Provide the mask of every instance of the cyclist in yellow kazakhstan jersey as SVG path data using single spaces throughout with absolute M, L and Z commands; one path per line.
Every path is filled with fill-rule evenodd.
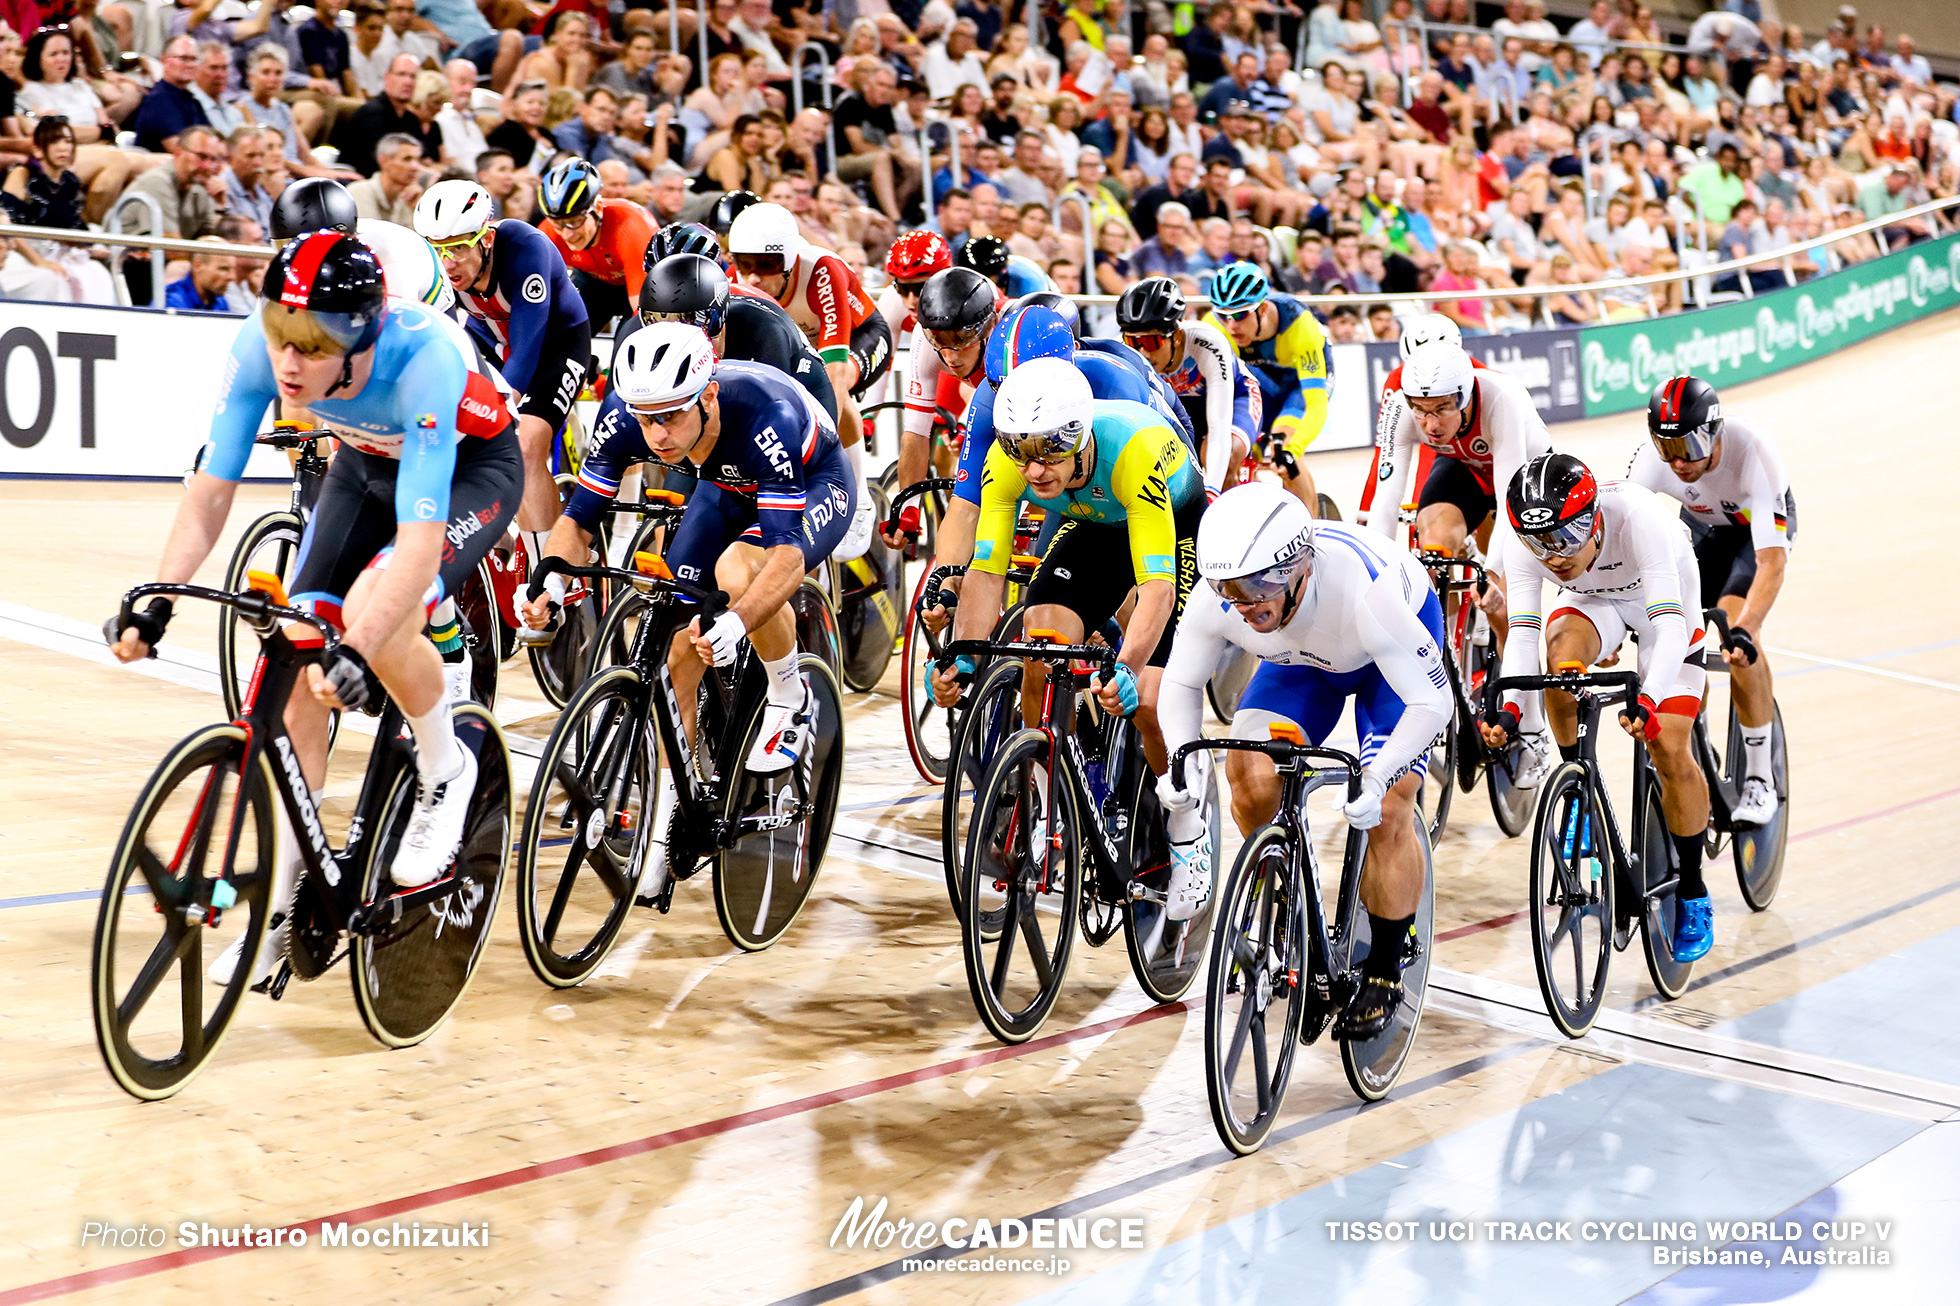
M 1314 482 L 1301 459 L 1320 433 L 1326 419 L 1330 383 L 1326 335 L 1312 312 L 1293 295 L 1272 291 L 1266 275 L 1249 262 L 1227 264 L 1214 275 L 1209 293 L 1213 308 L 1206 318 L 1225 333 L 1262 387 L 1266 429 L 1274 438 L 1273 462 L 1280 467 L 1286 487 L 1318 515 L 1318 498 Z
M 1138 598 L 1124 634 L 1113 675 L 1096 690 L 1104 709 L 1135 718 L 1154 774 L 1165 772 L 1166 758 L 1155 714 L 1156 694 L 1179 615 L 1196 576 L 1196 528 L 1206 502 L 1202 478 L 1181 437 L 1155 409 L 1128 401 L 1096 401 L 1081 370 L 1065 359 L 1032 359 L 1009 372 L 998 393 L 994 415 L 996 439 L 984 466 L 973 560 L 963 584 L 955 629 L 957 639 L 986 639 L 998 619 L 1019 502 L 1024 499 L 1064 518 L 1028 588 L 1025 629 L 1053 629 L 1064 642 L 1075 643 L 1104 627 L 1135 587 Z M 958 676 L 974 672 L 972 659 L 960 659 L 951 670 L 934 673 L 934 696 L 946 707 L 958 701 Z M 1023 711 L 1038 717 L 1045 671 L 1030 662 L 1023 687 Z

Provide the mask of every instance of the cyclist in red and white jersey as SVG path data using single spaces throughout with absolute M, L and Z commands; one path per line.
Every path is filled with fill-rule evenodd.
M 1390 441 L 1406 408 L 1406 400 L 1402 392 L 1402 368 L 1417 347 L 1440 339 L 1461 346 L 1461 333 L 1456 323 L 1438 314 L 1418 314 L 1406 320 L 1398 337 L 1399 361 L 1384 379 L 1378 410 L 1374 455 L 1369 475 L 1361 493 L 1356 518 L 1358 524 L 1368 524 L 1379 481 L 1384 446 Z M 1419 448 L 1413 470 L 1413 484 L 1420 488 L 1426 482 L 1434 457 L 1434 450 L 1425 444 Z M 1484 368 L 1482 361 L 1472 357 L 1472 368 Z

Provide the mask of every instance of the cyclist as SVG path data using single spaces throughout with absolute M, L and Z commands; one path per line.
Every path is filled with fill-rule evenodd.
M 924 477 L 927 467 L 939 461 L 939 440 L 945 438 L 951 444 L 969 387 L 961 394 L 961 378 L 946 379 L 936 351 L 928 344 L 919 325 L 920 299 L 926 282 L 952 266 L 952 251 L 942 234 L 919 229 L 899 237 L 889 252 L 886 269 L 890 284 L 880 297 L 876 309 L 892 328 L 895 342 L 910 333 L 909 351 L 903 398 L 899 464 L 901 485 L 909 485 Z M 948 395 L 940 396 L 941 386 L 948 386 Z
M 1282 473 L 1286 487 L 1308 505 L 1310 511 L 1317 511 L 1317 494 L 1313 479 L 1301 459 L 1319 434 L 1327 414 L 1329 375 L 1326 335 L 1310 310 L 1294 296 L 1271 290 L 1266 274 L 1250 263 L 1238 262 L 1222 267 L 1213 277 L 1210 295 L 1213 309 L 1203 320 L 1225 333 L 1248 364 L 1262 391 L 1262 418 L 1272 442 L 1280 447 L 1270 456 Z
M 595 333 L 632 314 L 638 302 L 654 228 L 645 208 L 628 200 L 600 198 L 601 182 L 594 166 L 582 158 L 570 157 L 548 170 L 537 193 L 544 218 L 541 229 L 557 248 L 585 305 L 590 329 Z
M 1719 606 L 1729 617 L 1730 646 L 1726 654 L 1746 754 L 1743 793 L 1733 815 L 1737 821 L 1761 825 L 1777 808 L 1771 757 L 1774 681 L 1756 638 L 1781 589 L 1796 528 L 1794 501 L 1780 455 L 1767 434 L 1752 424 L 1725 416 L 1715 390 L 1700 378 L 1679 375 L 1659 385 L 1649 400 L 1648 421 L 1651 441 L 1636 453 L 1627 479 L 1678 500 L 1693 540 L 1700 575 L 1699 598 L 1702 609 Z
M 987 453 L 972 566 L 965 578 L 956 620 L 957 638 L 987 638 L 999 616 L 1019 503 L 1024 499 L 1062 520 L 1027 590 L 1026 628 L 1052 628 L 1068 644 L 1103 628 L 1136 589 L 1137 597 L 1110 676 L 1095 691 L 1104 709 L 1135 718 L 1152 772 L 1162 775 L 1167 760 L 1156 717 L 1157 685 L 1170 652 L 1172 633 L 1195 576 L 1194 537 L 1206 503 L 1201 477 L 1182 439 L 1160 413 L 1139 403 L 1096 400 L 1082 371 L 1068 360 L 1044 356 L 1014 368 L 1001 387 L 995 411 L 997 438 Z M 974 674 L 974 659 L 962 657 L 952 667 L 932 673 L 935 696 L 946 707 L 958 701 L 960 677 Z M 1023 707 L 1031 723 L 1039 714 L 1044 671 L 1032 661 L 1024 672 Z
M 1507 487 L 1506 514 L 1511 530 L 1500 535 L 1500 556 L 1509 584 L 1511 635 L 1501 664 L 1504 676 L 1536 675 L 1542 619 L 1542 581 L 1559 586 L 1545 634 L 1547 663 L 1594 665 L 1631 635 L 1638 641 L 1639 695 L 1618 719 L 1627 732 L 1645 737 L 1660 778 L 1663 812 L 1680 861 L 1674 957 L 1683 963 L 1704 956 L 1712 944 L 1712 914 L 1702 873 L 1703 842 L 1710 812 L 1707 785 L 1690 744 L 1706 681 L 1702 652 L 1705 628 L 1684 618 L 1683 601 L 1699 591 L 1697 564 L 1687 529 L 1653 492 L 1627 481 L 1597 484 L 1588 468 L 1572 455 L 1556 453 L 1535 456 L 1514 474 Z M 1569 761 L 1577 756 L 1577 708 L 1569 694 L 1551 689 L 1543 695 L 1560 752 Z M 1481 725 L 1487 743 L 1500 748 L 1519 726 L 1519 694 L 1507 694 L 1496 724 Z
M 676 253 L 663 260 L 646 278 L 639 297 L 639 314 L 622 325 L 614 350 L 644 326 L 663 321 L 684 321 L 708 333 L 720 358 L 764 364 L 777 369 L 808 391 L 834 423 L 837 416 L 837 398 L 822 360 L 784 309 L 767 295 L 731 281 L 715 259 L 695 253 Z
M 1423 854 L 1411 815 L 1420 792 L 1431 744 L 1454 710 L 1440 651 L 1444 635 L 1441 605 L 1416 560 L 1353 525 L 1314 522 L 1303 504 L 1274 483 L 1255 481 L 1228 491 L 1208 511 L 1197 535 L 1200 579 L 1182 617 L 1159 699 L 1159 716 L 1169 750 L 1202 737 L 1203 690 L 1228 642 L 1260 657 L 1231 724 L 1232 738 L 1267 739 L 1273 723 L 1291 722 L 1311 744 L 1325 741 L 1353 699 L 1363 772 L 1361 794 L 1342 809 L 1353 828 L 1372 831 L 1360 887 L 1373 941 L 1363 967 L 1367 983 L 1344 1014 L 1341 1034 L 1368 1037 L 1386 1026 L 1402 999 L 1400 941 L 1409 936 L 1423 887 Z M 1208 779 L 1209 754 L 1190 756 L 1183 788 L 1167 773 L 1157 783 L 1173 844 L 1168 916 L 1185 919 L 1201 910 L 1213 890 L 1213 850 L 1201 807 Z M 1274 763 L 1261 753 L 1231 752 L 1226 760 L 1235 821 L 1244 835 L 1272 819 L 1281 794 Z
M 493 200 L 484 188 L 463 179 L 432 184 L 415 206 L 415 229 L 441 256 L 445 272 L 470 316 L 469 330 L 519 396 L 518 431 L 526 466 L 525 489 L 516 520 L 530 559 L 541 556 L 545 537 L 559 514 L 560 502 L 550 463 L 552 446 L 579 393 L 590 356 L 590 328 L 585 306 L 572 284 L 563 260 L 549 239 L 523 221 L 493 219 Z
M 1370 525 L 1373 502 L 1381 476 L 1383 448 L 1396 429 L 1407 406 L 1401 387 L 1402 368 L 1416 349 L 1430 341 L 1443 340 L 1460 347 L 1462 342 L 1460 328 L 1453 321 L 1439 314 L 1423 313 L 1406 319 L 1397 341 L 1399 356 L 1398 364 L 1384 379 L 1377 415 L 1374 453 L 1369 475 L 1361 493 L 1356 522 Z M 1434 449 L 1425 442 L 1418 446 L 1412 481 L 1419 488 L 1426 483 L 1434 459 Z M 1484 368 L 1483 361 L 1472 356 L 1472 368 Z M 1399 528 L 1400 505 L 1397 505 L 1397 525 L 1389 533 Z
M 930 465 L 932 427 L 937 414 L 964 415 L 974 394 L 986 380 L 984 350 L 1007 299 L 994 284 L 973 269 L 948 267 L 930 276 L 918 289 L 915 338 L 911 354 L 898 463 L 900 489 L 907 488 L 925 477 Z M 974 497 L 955 496 L 938 531 L 939 562 L 964 563 L 971 552 L 973 524 L 977 514 L 978 468 L 962 465 L 954 477 L 963 491 L 971 481 Z M 900 535 L 887 537 L 887 543 L 899 548 L 906 533 L 918 531 L 919 512 L 910 504 L 901 514 Z M 960 439 L 962 455 L 975 447 L 963 432 Z M 959 543 L 948 554 L 948 529 Z
M 861 556 L 870 541 L 874 509 L 866 484 L 858 400 L 881 379 L 892 363 L 892 332 L 848 266 L 834 254 L 804 243 L 794 215 L 782 206 L 764 202 L 747 206 L 733 219 L 728 236 L 729 250 L 743 281 L 773 298 L 786 309 L 820 353 L 839 398 L 839 434 L 858 482 L 858 510 L 839 556 L 842 561 Z
M 1137 350 L 1178 396 L 1199 441 L 1206 488 L 1214 496 L 1239 480 L 1239 470 L 1259 434 L 1263 395 L 1235 350 L 1218 329 L 1209 323 L 1183 320 L 1188 305 L 1182 290 L 1169 276 L 1150 276 L 1127 288 L 1115 308 L 1124 343 Z
M 452 314 L 457 298 L 431 245 L 409 229 L 382 219 L 361 218 L 353 198 L 341 183 L 330 178 L 304 178 L 286 187 L 272 208 L 271 239 L 278 244 L 315 230 L 337 230 L 357 235 L 381 263 L 388 295 L 429 304 L 446 315 Z
M 1010 298 L 1018 299 L 1034 293 L 1057 292 L 1058 288 L 1045 270 L 1036 262 L 1023 256 L 1010 254 L 1006 242 L 998 236 L 971 237 L 953 257 L 953 265 L 973 269 L 992 281 Z
M 808 694 L 797 668 L 796 634 L 788 602 L 805 574 L 836 551 L 855 513 L 856 479 L 841 451 L 835 426 L 805 390 L 772 366 L 717 358 L 703 330 L 679 321 L 648 325 L 620 345 L 605 403 L 633 419 L 600 426 L 607 433 L 586 455 L 578 488 L 552 533 L 547 553 L 578 559 L 587 557 L 608 492 L 627 468 L 649 460 L 686 469 L 698 482 L 665 555 L 675 577 L 728 592 L 731 606 L 704 626 L 699 618 L 676 637 L 668 659 L 685 728 L 692 738 L 697 691 L 705 666 L 732 664 L 744 637 L 753 644 L 767 679 L 767 711 L 746 766 L 759 773 L 778 773 L 797 762 L 808 725 Z M 664 886 L 666 832 L 673 812 L 672 785 L 666 785 L 656 815 L 654 893 Z M 549 618 L 548 602 L 524 601 L 520 615 L 535 629 Z
M 734 220 L 749 208 L 763 202 L 760 196 L 751 191 L 744 189 L 724 193 L 716 202 L 710 213 L 708 225 L 725 251 Z
M 419 785 L 414 812 L 389 874 L 397 886 L 410 889 L 436 880 L 454 859 L 475 777 L 475 759 L 454 737 L 439 656 L 422 634 L 430 609 L 462 586 L 510 521 L 525 482 L 516 429 L 493 375 L 459 326 L 422 305 L 386 299 L 379 262 L 356 237 L 322 230 L 289 241 L 272 261 L 264 280 L 262 309 L 241 326 L 231 350 L 205 456 L 178 510 L 157 578 L 170 584 L 190 580 L 218 538 L 251 451 L 259 420 L 274 399 L 312 412 L 341 442 L 300 547 L 292 599 L 346 632 L 329 662 L 309 668 L 285 715 L 293 746 L 316 801 L 325 782 L 328 709 L 366 704 L 370 665 L 406 717 L 414 737 Z M 168 626 L 172 603 L 158 598 L 126 628 L 108 630 L 115 656 L 128 663 L 150 654 Z M 297 850 L 279 866 L 272 911 L 283 915 L 297 876 Z M 256 983 L 284 952 L 277 929 L 258 959 Z M 232 953 L 213 968 L 214 978 L 228 981 L 240 958 Z

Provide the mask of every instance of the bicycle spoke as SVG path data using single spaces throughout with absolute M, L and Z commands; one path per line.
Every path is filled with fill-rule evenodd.
M 166 909 L 178 899 L 177 889 L 180 881 L 145 844 L 139 844 L 135 850 L 135 861 L 155 900 Z
M 1571 930 L 1572 948 L 1575 970 L 1575 993 L 1581 1006 L 1585 1005 L 1589 999 L 1590 995 L 1585 976 L 1585 950 L 1582 930 L 1575 921 L 1575 927 Z
M 996 951 L 990 979 L 991 988 L 997 998 L 1003 998 L 1009 964 L 1015 941 L 1020 910 L 1020 893 L 1010 890 L 1004 907 L 1001 931 L 996 941 Z
M 181 1009 L 183 1036 L 183 1055 L 192 1059 L 202 1055 L 204 1036 L 202 1006 L 202 990 L 204 977 L 202 973 L 200 939 L 197 926 L 186 931 L 187 938 L 180 962 Z M 241 957 L 240 968 L 246 964 Z
M 126 1028 L 143 1009 L 170 968 L 179 958 L 183 942 L 182 935 L 166 933 L 158 941 L 130 989 L 118 1005 L 118 1019 Z
M 1028 909 L 1020 918 L 1021 933 L 1029 949 L 1038 980 L 1044 990 L 1054 981 L 1050 961 L 1040 929 L 1032 895 L 1031 894 Z
M 1258 1118 L 1263 1118 L 1272 1108 L 1271 1080 L 1265 1031 L 1265 1021 L 1261 1019 L 1253 1024 L 1250 1030 L 1256 1079 L 1256 1097 Z
M 546 944 L 555 943 L 557 933 L 579 869 L 587 859 L 581 842 L 568 861 L 553 895 L 551 904 L 539 929 Z
M 1255 1008 L 1248 988 L 1241 1005 L 1240 1014 L 1228 1047 L 1223 1069 L 1224 1082 L 1229 1085 L 1235 1081 L 1238 1067 L 1252 1026 Z

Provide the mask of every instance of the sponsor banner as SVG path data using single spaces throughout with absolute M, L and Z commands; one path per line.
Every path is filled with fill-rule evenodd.
M 1672 317 L 1581 330 L 1586 416 L 1597 416 L 1644 407 L 1653 388 L 1670 376 L 1693 373 L 1719 388 L 1773 374 L 1836 351 L 1893 327 L 1960 304 L 1960 237 L 1948 235 L 1788 289 Z
M 225 361 L 243 318 L 10 301 L 0 323 L 0 476 L 73 476 L 179 480 L 189 471 L 207 437 Z M 283 453 L 260 448 L 248 463 L 247 477 L 286 481 L 291 475 Z
M 1586 416 L 1581 387 L 1579 331 L 1567 329 L 1500 336 L 1469 337 L 1464 340 L 1466 351 L 1492 369 L 1506 373 L 1529 388 L 1541 418 L 1548 423 L 1577 420 Z M 1383 382 L 1400 362 L 1399 346 L 1391 342 L 1364 345 L 1367 361 L 1366 391 L 1367 439 L 1360 442 L 1371 444 Z

